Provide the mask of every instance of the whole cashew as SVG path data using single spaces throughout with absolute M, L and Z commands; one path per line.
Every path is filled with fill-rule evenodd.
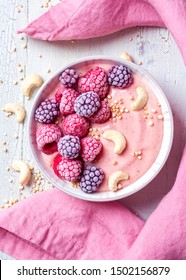
M 17 160 L 12 163 L 12 167 L 15 171 L 19 171 L 20 172 L 19 179 L 19 183 L 22 185 L 26 185 L 29 181 L 31 177 L 31 171 L 27 164 L 24 162 L 20 160 Z
M 146 104 L 148 100 L 148 95 L 147 91 L 143 88 L 141 87 L 137 87 L 136 89 L 137 95 L 137 99 L 131 104 L 131 108 L 133 111 L 137 111 L 142 109 Z
M 122 133 L 118 131 L 114 130 L 106 130 L 102 135 L 104 139 L 111 140 L 114 144 L 114 153 L 117 154 L 121 154 L 125 148 L 126 146 L 126 139 Z
M 7 112 L 8 113 L 14 113 L 16 116 L 17 122 L 22 123 L 24 121 L 26 114 L 26 112 L 23 106 L 17 103 L 7 103 L 3 109 L 3 111 Z
M 41 76 L 40 76 L 37 74 L 31 74 L 27 75 L 21 84 L 21 90 L 25 96 L 31 97 L 30 96 L 32 92 L 34 87 L 39 87 L 43 84 L 43 80 L 42 80 Z
M 131 56 L 126 52 L 124 52 L 121 54 L 121 58 L 122 58 L 127 61 L 133 62 L 133 60 Z
M 128 174 L 122 171 L 116 171 L 114 172 L 109 176 L 108 183 L 109 190 L 114 191 L 114 192 L 117 191 L 118 187 L 118 185 L 117 185 L 119 181 L 123 180 L 127 180 L 129 178 Z

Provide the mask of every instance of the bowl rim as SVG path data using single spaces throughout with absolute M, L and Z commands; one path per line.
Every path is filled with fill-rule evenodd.
M 170 105 L 166 96 L 163 90 L 152 76 L 142 68 L 132 62 L 126 61 L 118 57 L 110 56 L 97 55 L 95 56 L 89 56 L 78 59 L 64 66 L 59 69 L 45 81 L 39 90 L 34 98 L 28 118 L 28 139 L 29 147 L 35 163 L 37 167 L 42 173 L 47 180 L 53 185 L 62 191 L 77 198 L 90 201 L 98 202 L 102 202 L 118 200 L 131 195 L 137 192 L 142 189 L 150 183 L 158 174 L 163 167 L 170 153 L 172 146 L 173 141 L 174 127 L 172 111 Z M 145 174 L 136 181 L 124 188 L 116 192 L 110 192 L 112 191 L 104 192 L 97 192 L 92 194 L 88 194 L 76 189 L 72 187 L 66 189 L 64 186 L 60 187 L 61 186 L 56 185 L 56 181 L 51 178 L 43 167 L 39 162 L 35 155 L 33 146 L 31 142 L 30 132 L 31 130 L 33 112 L 39 97 L 42 92 L 54 78 L 60 74 L 64 70 L 78 64 L 94 60 L 108 60 L 122 64 L 132 68 L 146 76 L 150 80 L 153 82 L 158 89 L 166 107 L 168 113 L 169 119 L 169 138 L 165 140 L 165 136 L 164 134 L 160 150 L 157 157 L 155 161 Z M 139 186 L 136 183 L 140 181 L 140 180 L 146 176 L 145 182 Z M 165 155 L 161 158 L 162 149 Z M 160 157 L 161 161 L 160 163 L 156 161 Z M 63 185 L 67 183 L 68 185 L 70 184 L 63 180 Z M 123 189 L 128 190 L 123 193 L 122 192 Z M 157 98 L 159 97 L 155 94 Z M 155 170 L 152 169 L 155 168 Z M 62 181 L 62 179 L 59 180 Z

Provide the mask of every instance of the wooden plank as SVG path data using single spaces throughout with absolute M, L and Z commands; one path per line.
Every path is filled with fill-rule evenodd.
M 0 3 L 0 16 L 1 36 L 0 40 L 1 44 L 1 58 L 0 65 L 1 69 L 0 71 L 3 82 L 0 86 L 1 96 L 1 108 L 7 103 L 12 102 L 17 102 L 24 105 L 24 101 L 23 96 L 20 92 L 19 85 L 14 85 L 14 81 L 17 80 L 20 82 L 19 78 L 24 75 L 24 67 L 26 64 L 26 54 L 22 47 L 22 40 L 16 35 L 16 31 L 21 24 L 27 24 L 27 13 L 25 12 L 26 6 L 23 8 L 21 13 L 17 13 L 16 7 L 19 5 L 25 4 L 25 1 L 12 1 L 14 0 L 6 2 L 2 1 Z M 18 174 L 6 169 L 11 166 L 13 159 L 22 159 L 23 151 L 23 138 L 24 128 L 23 124 L 18 124 L 14 116 L 6 117 L 3 111 L 1 109 L 0 113 L 1 124 L 0 129 L 0 136 L 1 150 L 0 148 L 1 166 L 0 176 L 1 178 L 0 197 L 1 203 L 5 197 L 8 201 L 9 200 L 19 196 L 18 181 Z M 19 62 L 23 67 L 23 72 L 18 72 L 21 70 L 16 66 Z M 8 149 L 7 153 L 3 152 L 3 147 Z M 2 142 L 8 143 L 3 146 Z M 19 138 L 16 138 L 17 134 Z

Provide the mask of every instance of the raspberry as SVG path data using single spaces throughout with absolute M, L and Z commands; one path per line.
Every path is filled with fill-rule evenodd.
M 40 123 L 46 123 L 46 124 L 54 122 L 56 118 L 59 114 L 59 103 L 58 105 L 55 99 L 46 99 L 46 100 L 42 102 L 38 108 L 36 109 L 35 114 L 35 120 Z
M 58 145 L 58 150 L 61 155 L 65 158 L 71 158 L 69 159 L 76 158 L 79 156 L 80 149 L 81 149 L 79 137 L 76 136 L 66 135 L 59 140 Z
M 102 145 L 101 141 L 98 140 L 94 138 L 88 137 L 86 137 L 81 140 L 81 155 L 84 161 L 87 162 L 92 162 L 101 151 L 102 149 Z
M 107 79 L 107 73 L 100 67 L 94 67 L 96 68 L 92 69 L 85 74 L 84 76 L 79 79 L 78 88 L 80 92 L 86 92 L 93 91 L 97 93 L 102 100 L 108 93 L 109 89 L 109 85 Z
M 60 103 L 60 111 L 62 115 L 72 114 L 74 111 L 74 104 L 76 99 L 79 95 L 79 92 L 78 92 L 73 89 L 72 89 L 68 88 L 70 89 L 65 89 L 62 93 L 62 95 Z
M 44 153 L 49 155 L 57 151 L 57 143 L 61 137 L 62 135 L 61 129 L 56 125 L 54 124 L 43 124 L 43 125 L 36 129 L 36 141 L 38 149 L 42 151 Z
M 52 166 L 55 174 L 59 177 L 60 177 L 60 175 L 57 168 L 63 157 L 59 154 L 58 154 L 54 157 Z
M 110 117 L 111 113 L 110 109 L 106 102 L 102 101 L 101 100 L 101 105 L 97 112 L 92 115 L 93 116 L 89 117 L 89 120 L 94 123 L 103 123 L 107 121 Z
M 79 180 L 82 170 L 83 166 L 83 162 L 81 160 L 77 159 L 67 159 L 58 154 L 54 159 L 53 162 L 53 169 L 55 174 L 62 179 L 67 181 L 74 182 L 78 180 Z
M 99 168 L 97 168 L 93 166 L 86 166 L 84 170 L 80 180 L 80 186 L 81 190 L 87 193 L 91 193 L 97 191 L 98 188 L 102 182 L 104 178 L 104 172 Z
M 78 75 L 74 69 L 71 69 L 69 68 L 64 70 L 59 78 L 59 79 L 63 85 L 63 86 L 68 87 L 72 87 L 76 84 L 78 77 Z
M 117 66 L 113 66 L 109 69 L 108 76 L 108 80 L 109 84 L 115 86 L 115 87 L 124 88 L 128 86 L 132 83 L 133 79 L 131 71 L 129 68 L 123 65 L 115 65 Z
M 65 89 L 64 87 L 59 87 L 56 92 L 55 95 L 55 99 L 58 104 L 60 104 L 61 98 L 63 93 Z
M 76 114 L 72 114 L 67 116 L 66 116 L 64 120 L 62 122 L 62 126 L 61 126 L 64 133 L 64 134 L 68 135 L 79 136 L 77 137 L 82 137 L 88 134 L 89 126 L 89 121 L 85 118 Z
M 82 93 L 75 101 L 74 105 L 74 109 L 77 114 L 81 116 L 88 117 L 89 117 L 92 115 L 99 109 L 100 105 L 100 99 L 97 93 L 91 91 L 91 92 Z

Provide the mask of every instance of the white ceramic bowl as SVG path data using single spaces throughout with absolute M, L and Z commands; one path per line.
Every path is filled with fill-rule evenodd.
M 97 56 L 93 57 L 84 58 L 68 65 L 60 69 L 46 81 L 40 89 L 35 99 L 30 113 L 29 120 L 29 142 L 32 154 L 36 164 L 43 174 L 53 185 L 66 193 L 81 199 L 93 201 L 108 201 L 120 199 L 128 196 L 138 191 L 147 185 L 159 172 L 162 168 L 166 161 L 170 151 L 172 145 L 173 135 L 173 122 L 172 113 L 169 104 L 165 95 L 162 90 L 154 79 L 146 72 L 139 66 L 133 63 L 125 61 L 115 58 L 105 57 L 101 57 Z M 113 65 L 119 64 L 123 64 L 127 66 L 135 73 L 139 72 L 142 76 L 145 81 L 153 90 L 153 91 L 161 105 L 162 112 L 164 116 L 164 126 L 163 139 L 161 147 L 158 155 L 154 163 L 144 175 L 136 181 L 130 185 L 116 192 L 98 192 L 90 194 L 85 193 L 79 189 L 74 188 L 66 182 L 57 177 L 54 173 L 52 169 L 47 167 L 41 155 L 41 152 L 37 148 L 35 137 L 36 127 L 36 123 L 34 119 L 34 113 L 36 109 L 44 99 L 46 99 L 51 90 L 59 83 L 59 76 L 62 71 L 67 68 L 72 68 L 75 66 L 81 67 L 90 65 L 96 61 L 99 65 L 100 62 L 109 63 Z

